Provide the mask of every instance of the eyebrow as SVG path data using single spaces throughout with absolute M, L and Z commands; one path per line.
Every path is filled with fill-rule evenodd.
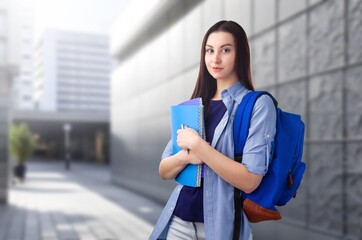
M 232 44 L 225 44 L 220 47 L 222 48 L 228 46 L 234 47 L 233 46 Z M 208 47 L 209 47 L 213 48 L 214 47 L 208 44 L 205 45 Z

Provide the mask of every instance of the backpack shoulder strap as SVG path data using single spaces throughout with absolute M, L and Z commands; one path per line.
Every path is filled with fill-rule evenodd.
M 234 120 L 233 132 L 234 140 L 234 152 L 237 158 L 242 154 L 244 146 L 245 145 L 249 130 L 251 117 L 255 103 L 259 97 L 263 95 L 267 95 L 271 97 L 276 107 L 278 103 L 275 99 L 269 92 L 263 91 L 251 91 L 244 96 L 236 112 Z

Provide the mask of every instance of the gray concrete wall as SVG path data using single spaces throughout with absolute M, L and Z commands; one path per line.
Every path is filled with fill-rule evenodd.
M 8 70 L 4 66 L 0 66 L 0 203 L 4 203 L 7 202 L 8 196 L 8 153 L 7 148 L 8 150 L 7 144 L 8 132 L 8 112 L 10 103 L 8 94 L 9 92 Z
M 7 1 L 2 0 L 0 3 L 0 27 L 3 27 L 0 31 L 0 94 L 0 203 L 6 203 L 8 198 L 8 163 L 7 142 L 8 116 L 9 106 L 10 104 L 8 92 L 9 94 L 10 85 L 9 87 L 11 69 L 8 63 L 9 61 L 9 33 L 8 14 L 9 14 Z
M 269 90 L 275 95 L 283 109 L 301 114 L 306 126 L 304 160 L 307 164 L 307 170 L 297 197 L 281 210 L 284 217 L 282 221 L 257 224 L 253 226 L 256 239 L 330 239 L 361 239 L 362 232 L 362 93 L 362 0 L 331 0 L 327 1 L 309 0 L 292 1 L 284 0 L 206 0 L 187 13 L 178 21 L 132 55 L 120 60 L 121 64 L 113 73 L 112 82 L 112 160 L 114 181 L 143 193 L 161 202 L 167 199 L 174 184 L 172 181 L 162 181 L 158 175 L 158 163 L 164 147 L 170 137 L 169 106 L 190 97 L 197 75 L 201 40 L 206 30 L 218 20 L 229 19 L 239 22 L 246 30 L 251 44 L 253 77 L 256 88 Z

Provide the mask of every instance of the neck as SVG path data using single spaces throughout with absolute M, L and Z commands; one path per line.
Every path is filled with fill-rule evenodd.
M 221 99 L 221 95 L 222 91 L 228 88 L 238 81 L 238 79 L 236 78 L 232 78 L 228 80 L 218 79 L 216 79 L 217 85 L 216 93 L 212 99 L 213 100 L 219 100 Z

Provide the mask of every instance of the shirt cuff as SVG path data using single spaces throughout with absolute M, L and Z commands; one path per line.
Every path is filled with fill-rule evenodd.
M 242 164 L 247 168 L 249 172 L 256 174 L 265 175 L 267 171 L 268 168 L 267 163 L 267 159 L 266 152 L 264 149 L 263 153 L 251 153 L 243 154 L 242 160 Z

